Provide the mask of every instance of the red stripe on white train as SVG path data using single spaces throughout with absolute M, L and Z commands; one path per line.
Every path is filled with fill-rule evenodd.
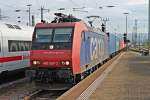
M 29 59 L 29 56 L 10 56 L 8 57 L 0 57 L 0 63 L 8 62 L 12 61 L 16 61 L 20 60 Z

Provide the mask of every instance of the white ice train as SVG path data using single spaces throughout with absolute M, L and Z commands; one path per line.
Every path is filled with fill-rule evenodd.
M 6 75 L 9 71 L 9 73 L 11 72 L 22 71 L 20 70 L 24 69 L 29 66 L 29 53 L 31 42 L 33 30 L 33 28 L 31 27 L 20 25 L 12 24 L 5 22 L 0 22 L 0 76 Z

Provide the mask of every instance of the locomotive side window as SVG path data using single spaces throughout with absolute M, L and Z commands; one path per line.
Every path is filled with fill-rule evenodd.
M 53 42 L 71 42 L 72 38 L 71 40 L 72 32 L 72 28 L 56 28 L 55 31 Z
M 26 51 L 30 50 L 31 46 L 31 42 L 30 41 L 26 41 L 12 40 L 8 40 L 9 52 L 15 52 L 22 51 Z
M 51 42 L 52 40 L 52 34 L 53 30 L 51 29 L 36 29 L 36 34 L 35 39 L 36 37 L 35 41 L 38 42 L 42 42 L 40 43 L 47 42 Z
M 81 35 L 82 41 L 85 41 L 85 32 L 82 32 Z

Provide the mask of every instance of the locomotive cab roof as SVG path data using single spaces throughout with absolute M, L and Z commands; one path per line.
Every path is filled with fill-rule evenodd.
M 77 23 L 85 27 L 86 27 L 87 31 L 89 31 L 99 33 L 103 33 L 105 32 L 101 32 L 103 31 L 99 28 L 92 27 L 90 26 L 82 20 L 75 17 L 71 15 L 67 15 L 60 13 L 55 13 L 56 17 L 54 19 L 51 23 L 47 23 L 44 21 L 43 21 L 40 23 L 36 24 L 36 26 L 34 27 L 39 28 L 54 28 L 58 27 L 56 28 L 67 27 L 75 27 L 75 26 Z

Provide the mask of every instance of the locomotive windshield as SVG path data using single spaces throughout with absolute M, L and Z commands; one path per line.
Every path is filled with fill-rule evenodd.
M 72 40 L 73 34 L 72 36 L 73 30 L 73 28 L 69 27 L 71 28 L 36 28 L 34 33 L 33 38 L 32 49 L 48 49 L 49 45 L 54 45 L 55 48 L 53 49 L 69 49 L 71 48 Z
M 53 28 L 49 29 L 42 29 L 44 28 L 40 29 L 41 28 L 37 29 L 36 28 L 36 33 L 34 39 L 33 38 L 34 42 L 38 42 L 45 43 L 43 42 L 47 43 L 46 42 L 50 43 L 53 42 L 53 43 L 58 42 L 71 42 L 72 30 L 72 28 L 57 28 L 51 29 Z
M 36 29 L 36 37 L 35 38 L 36 42 L 51 42 L 52 40 L 52 31 L 54 30 L 50 29 Z
M 55 30 L 53 42 L 71 42 L 72 29 L 68 28 L 69 29 L 63 28 L 59 28 L 55 29 Z

